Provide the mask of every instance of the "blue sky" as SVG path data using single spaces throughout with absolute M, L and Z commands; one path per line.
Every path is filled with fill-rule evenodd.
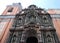
M 60 9 L 60 0 L 0 0 L 0 14 L 2 14 L 2 13 L 6 7 L 7 5 L 11 5 L 12 3 L 16 3 L 20 2 L 21 3 L 23 8 L 25 8 L 32 4 L 34 4 L 39 7 L 47 9 Z
M 47 8 L 45 9 L 52 8 L 56 9 L 60 8 L 60 0 L 38 0 L 40 1 L 37 0 L 35 1 L 33 1 L 33 3 L 40 7 L 41 6 L 43 8 Z

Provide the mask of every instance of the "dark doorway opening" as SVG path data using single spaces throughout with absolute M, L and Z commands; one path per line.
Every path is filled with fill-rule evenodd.
M 38 43 L 38 39 L 35 37 L 28 37 L 26 41 L 26 43 Z

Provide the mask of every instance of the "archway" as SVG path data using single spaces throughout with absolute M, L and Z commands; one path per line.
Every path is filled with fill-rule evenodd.
M 35 37 L 28 37 L 26 41 L 26 43 L 38 43 L 38 39 Z

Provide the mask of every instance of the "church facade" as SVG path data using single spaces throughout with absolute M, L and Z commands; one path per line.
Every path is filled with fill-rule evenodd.
M 52 19 L 49 13 L 44 10 L 45 9 L 39 8 L 38 7 L 34 5 L 30 5 L 27 9 L 24 9 L 17 14 L 16 15 L 14 20 L 12 26 L 9 31 L 10 31 L 9 36 L 7 39 L 6 43 L 59 43 L 59 41 L 58 37 L 56 33 L 56 29 L 54 27 Z

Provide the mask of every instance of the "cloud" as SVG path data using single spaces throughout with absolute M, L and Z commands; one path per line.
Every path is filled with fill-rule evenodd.
M 34 4 L 38 6 L 38 7 L 47 8 L 60 8 L 60 1 L 58 0 L 0 0 L 0 14 L 3 12 L 7 5 L 11 5 L 12 3 L 16 3 L 20 2 L 21 3 L 23 8 L 27 8 L 29 5 Z
M 16 3 L 20 2 L 21 3 L 23 8 L 28 8 L 26 7 L 30 5 L 34 2 L 31 0 L 0 0 L 0 16 L 5 9 L 7 5 L 11 5 L 12 3 Z

